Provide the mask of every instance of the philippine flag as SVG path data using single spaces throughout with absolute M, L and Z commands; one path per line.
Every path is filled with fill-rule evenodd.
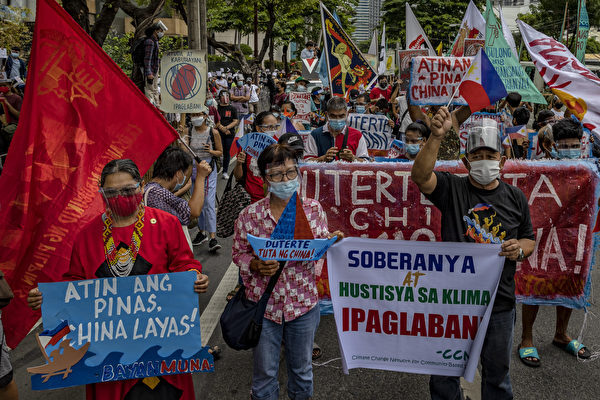
M 507 91 L 501 79 L 494 68 L 482 47 L 476 55 L 459 88 L 460 96 L 462 96 L 468 104 L 472 113 L 476 112 L 486 107 L 507 96 Z
M 38 335 L 40 344 L 44 349 L 48 355 L 54 350 L 61 341 L 71 330 L 67 321 L 62 321 L 57 327 L 51 330 L 45 330 Z
M 526 125 L 522 125 L 520 126 L 510 127 L 506 128 L 506 134 L 511 138 L 509 139 L 515 140 L 519 138 L 527 138 L 528 136 Z

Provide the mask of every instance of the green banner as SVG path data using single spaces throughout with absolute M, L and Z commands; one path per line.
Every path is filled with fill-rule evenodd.
M 494 13 L 490 0 L 487 0 L 487 6 L 484 16 L 486 20 L 486 33 L 485 52 L 505 85 L 507 92 L 518 92 L 522 97 L 522 101 L 531 102 L 541 104 L 547 104 L 544 98 L 537 89 L 524 70 L 515 56 L 503 35 L 501 25 Z
M 584 64 L 585 64 L 585 55 L 589 30 L 589 21 L 588 14 L 586 8 L 585 0 L 581 0 L 580 7 L 580 13 L 579 24 L 577 32 L 577 38 L 576 43 L 575 54 L 578 60 Z

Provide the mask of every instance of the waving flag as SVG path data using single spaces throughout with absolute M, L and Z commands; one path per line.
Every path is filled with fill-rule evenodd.
M 582 63 L 585 63 L 585 55 L 588 37 L 590 28 L 588 15 L 585 0 L 580 0 L 580 18 L 577 31 L 576 48 L 575 50 L 577 59 Z
M 544 98 L 533 83 L 523 68 L 511 49 L 504 36 L 501 24 L 497 19 L 494 13 L 491 1 L 487 0 L 486 13 L 486 30 L 485 51 L 496 71 L 502 80 L 507 92 L 518 92 L 522 97 L 522 101 L 542 104 L 547 104 Z
M 329 83 L 331 92 L 333 95 L 347 98 L 350 90 L 355 89 L 371 87 L 377 78 L 377 74 L 370 64 L 343 29 L 339 23 L 321 2 L 321 8 L 322 26 L 324 37 L 324 49 L 322 58 L 326 58 L 329 71 Z
M 507 43 L 510 47 L 513 53 L 518 60 L 518 56 L 519 57 L 514 38 L 508 26 L 505 21 L 502 9 L 501 7 L 500 12 L 500 16 L 503 34 L 504 38 L 505 38 Z
M 372 39 L 370 45 L 369 50 L 367 54 L 376 55 L 377 53 L 377 30 L 374 30 Z
M 26 115 L 20 121 L 11 145 L 0 182 L 0 266 L 15 294 L 15 299 L 1 311 L 8 345 L 14 348 L 39 318 L 40 313 L 32 311 L 26 304 L 27 293 L 40 281 L 51 282 L 60 280 L 68 268 L 74 238 L 81 228 L 105 208 L 98 192 L 99 178 L 104 165 L 112 159 L 129 158 L 135 161 L 143 174 L 167 145 L 179 137 L 175 131 L 122 71 L 55 0 L 38 0 L 28 80 L 21 115 Z
M 380 75 L 384 75 L 387 69 L 386 62 L 387 64 L 386 47 L 386 35 L 385 24 L 384 22 L 382 33 L 380 45 L 379 60 L 378 69 L 377 73 Z
M 480 49 L 478 53 L 475 57 L 462 82 L 459 86 L 459 93 L 467 102 L 472 113 L 476 112 L 494 103 L 507 95 L 507 92 L 502 81 L 491 63 L 484 50 Z
M 281 122 L 280 128 L 279 129 L 276 136 L 281 137 L 283 134 L 288 133 L 298 133 L 291 120 L 288 118 L 284 116 Z
M 459 30 L 451 48 L 450 55 L 457 57 L 464 56 L 465 42 L 464 44 L 465 39 L 485 39 L 486 22 L 480 11 L 471 0 L 468 6 L 460 26 Z
M 406 23 L 406 49 L 427 49 L 429 53 L 429 56 L 436 56 L 434 49 L 413 12 L 411 7 L 408 2 L 405 3 Z
M 510 138 L 510 139 L 515 140 L 519 138 L 527 138 L 528 134 L 526 125 L 519 125 L 521 126 L 506 127 L 505 132 Z
M 565 45 L 537 31 L 525 23 L 519 20 L 518 25 L 527 49 L 539 72 L 545 82 L 578 119 L 583 122 L 584 127 L 597 134 L 600 132 L 600 80 L 597 76 L 584 66 L 568 49 Z

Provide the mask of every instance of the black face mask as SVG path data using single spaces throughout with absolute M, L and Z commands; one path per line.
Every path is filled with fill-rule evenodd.
M 563 103 L 557 103 L 559 102 L 555 103 L 555 107 L 560 109 L 561 108 L 563 107 Z
M 379 85 L 382 89 L 388 88 L 387 87 L 388 85 L 386 81 L 382 81 L 384 82 L 380 82 Z

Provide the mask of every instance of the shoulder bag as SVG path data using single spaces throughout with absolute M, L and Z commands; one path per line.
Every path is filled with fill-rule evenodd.
M 241 181 L 233 185 L 233 181 L 235 178 L 233 172 L 230 176 L 220 200 L 216 218 L 217 224 L 216 235 L 221 238 L 226 238 L 234 234 L 234 230 L 235 222 L 241 211 L 251 203 L 251 199 L 249 193 L 244 189 L 244 184 L 246 176 L 246 171 L 244 167 L 244 174 Z
M 227 345 L 236 350 L 247 350 L 256 347 L 260 338 L 262 327 L 262 322 L 267 304 L 277 281 L 286 263 L 285 261 L 280 261 L 278 270 L 270 279 L 266 289 L 258 302 L 254 302 L 246 298 L 245 291 L 245 286 L 241 286 L 234 297 L 227 304 L 220 318 L 220 324 L 223 337 Z

